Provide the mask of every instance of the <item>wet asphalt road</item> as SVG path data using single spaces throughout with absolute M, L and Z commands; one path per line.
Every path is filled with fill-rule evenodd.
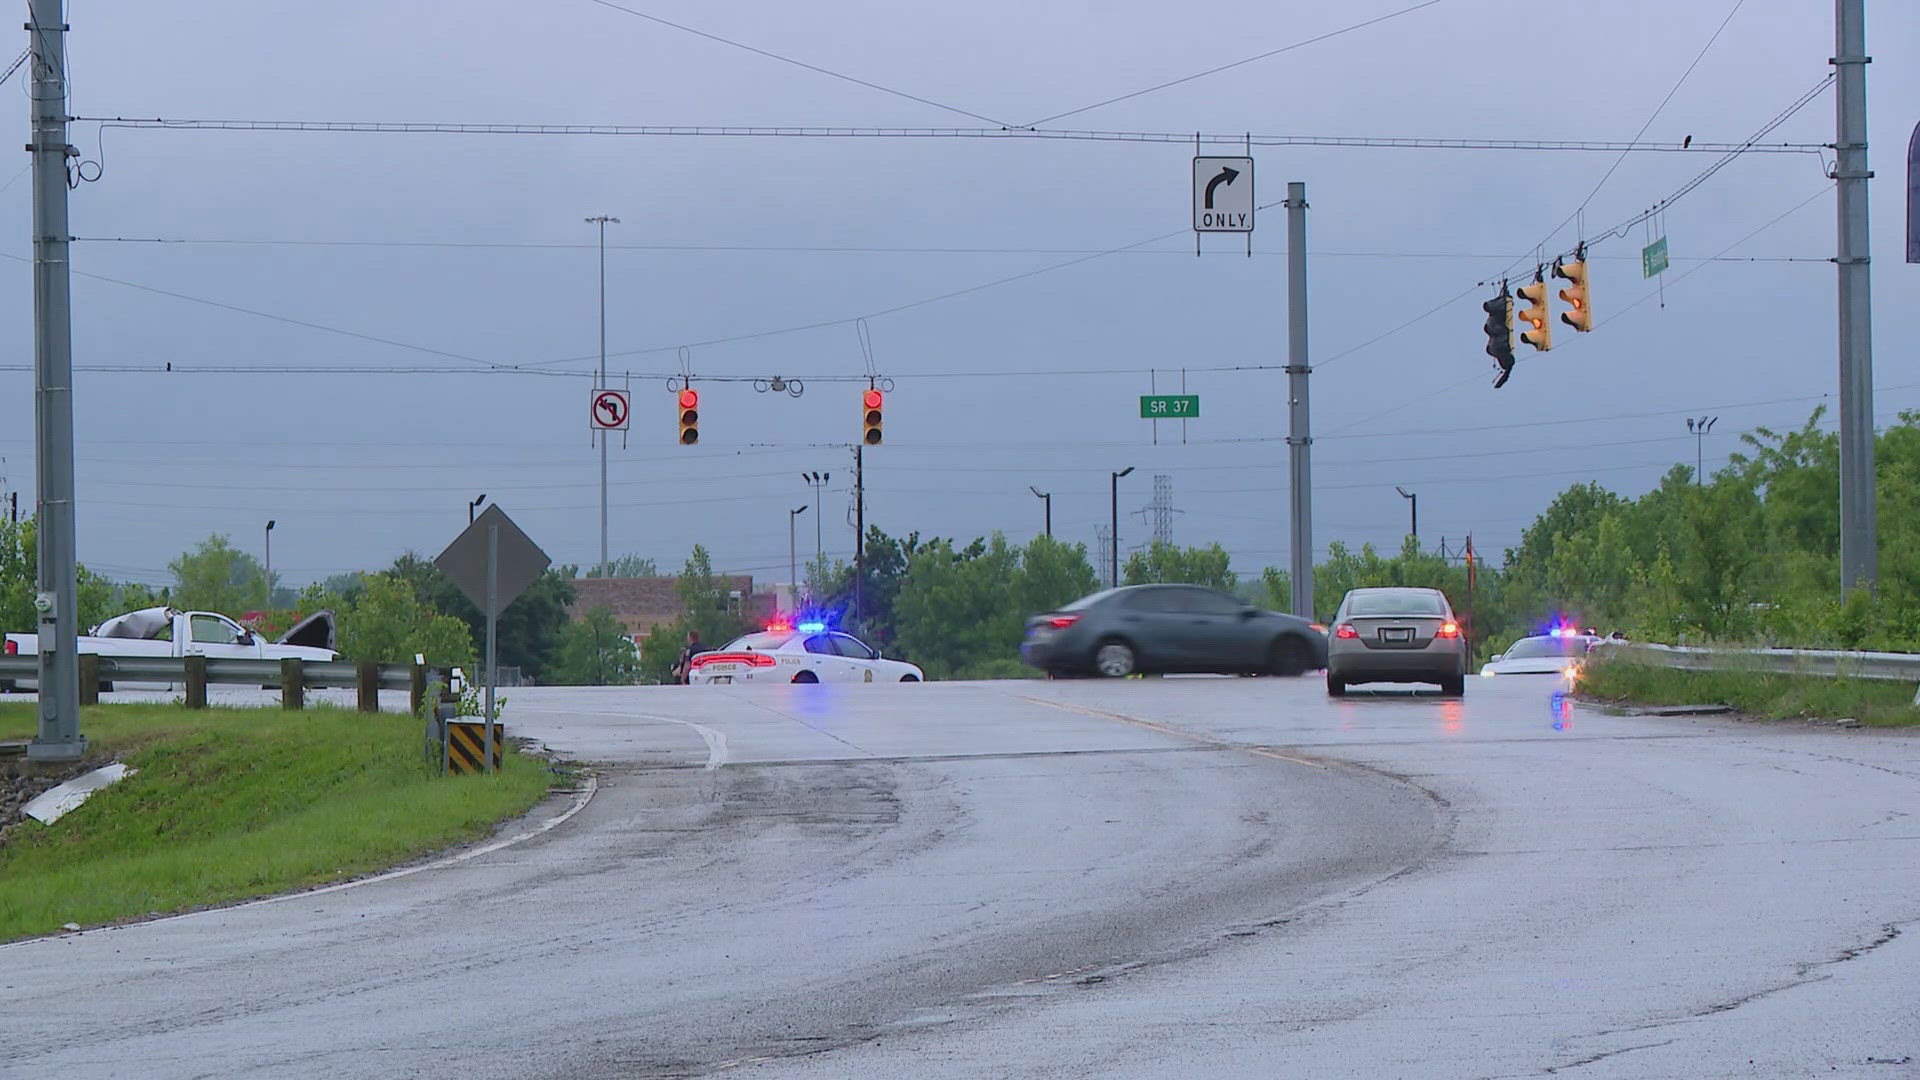
M 1328 702 L 1317 680 L 1205 679 L 748 688 L 524 689 L 509 692 L 509 727 L 598 767 L 602 787 L 581 812 L 537 838 L 445 867 L 342 890 L 0 948 L 0 1075 L 29 1077 L 375 1076 L 1108 1077 L 1895 1077 L 1920 1075 L 1920 737 L 1560 712 L 1549 705 L 1550 680 L 1473 680 L 1464 703 L 1395 692 Z

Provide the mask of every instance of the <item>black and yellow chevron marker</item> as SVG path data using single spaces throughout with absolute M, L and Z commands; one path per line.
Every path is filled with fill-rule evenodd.
M 483 772 L 485 731 L 486 725 L 482 720 L 457 720 L 448 722 L 448 771 L 457 774 Z M 494 725 L 493 770 L 500 771 L 504 738 L 504 726 L 496 721 Z

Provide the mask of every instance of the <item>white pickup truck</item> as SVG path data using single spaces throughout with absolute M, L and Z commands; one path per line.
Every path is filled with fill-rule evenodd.
M 163 606 L 133 611 L 107 620 L 78 639 L 78 652 L 106 657 L 176 657 L 201 654 L 210 658 L 233 658 L 329 660 L 337 658 L 335 621 L 331 611 L 321 611 L 301 622 L 272 643 L 223 614 L 199 611 L 181 611 Z M 37 634 L 7 633 L 2 648 L 6 655 L 31 656 L 39 650 Z M 0 690 L 29 688 L 31 680 L 17 687 L 0 680 Z

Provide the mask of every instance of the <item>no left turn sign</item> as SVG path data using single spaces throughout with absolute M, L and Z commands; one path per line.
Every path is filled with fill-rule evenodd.
M 591 427 L 596 430 L 615 430 L 624 431 L 628 429 L 630 417 L 630 397 L 628 391 L 611 389 L 595 389 L 592 395 L 590 411 Z

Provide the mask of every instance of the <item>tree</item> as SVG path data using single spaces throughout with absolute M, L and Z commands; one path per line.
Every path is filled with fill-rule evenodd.
M 496 648 L 500 665 L 520 667 L 527 676 L 539 679 L 552 659 L 562 629 L 570 622 L 566 608 L 575 598 L 574 588 L 557 570 L 549 569 L 542 574 L 517 598 L 499 613 L 496 629 Z M 422 600 L 437 611 L 467 623 L 476 652 L 485 646 L 485 614 L 432 562 L 411 551 L 397 559 L 390 573 L 408 582 Z
M 1067 603 L 1099 590 L 1099 579 L 1090 562 L 1085 544 L 1070 544 L 1040 534 L 1034 538 L 1020 554 L 1021 570 L 1019 596 L 1023 614 L 1032 614 L 1056 609 Z
M 1235 590 L 1237 579 L 1229 567 L 1229 555 L 1217 542 L 1204 548 L 1194 547 L 1182 548 L 1156 539 L 1146 550 L 1135 552 L 1128 557 L 1123 567 L 1124 583 L 1128 585 L 1151 583 L 1185 583 L 1202 585 L 1228 592 Z
M 660 576 L 655 560 L 634 554 L 627 554 L 611 560 L 604 569 L 597 566 L 589 568 L 584 574 L 578 573 L 577 567 L 570 566 L 563 568 L 563 576 L 570 578 L 576 577 L 595 578 L 648 578 Z
M 34 600 L 38 592 L 38 559 L 35 524 L 31 519 L 17 523 L 7 519 L 0 519 L 0 629 L 16 632 L 34 632 L 39 622 Z M 115 586 L 105 578 L 88 570 L 84 565 L 77 565 L 76 600 L 79 627 L 82 632 L 118 611 L 113 608 Z
M 214 534 L 203 541 L 191 552 L 183 553 L 168 564 L 176 582 L 173 594 L 173 604 L 183 609 L 204 610 L 232 614 L 264 607 L 268 599 L 268 583 L 262 568 L 254 556 L 233 547 L 226 535 Z
M 571 685 L 629 685 L 639 680 L 642 659 L 609 607 L 602 605 L 589 610 L 584 617 L 567 625 L 561 632 L 559 644 L 548 682 Z
M 1023 674 L 1016 652 L 1026 614 L 1019 550 L 1009 547 L 1003 534 L 996 532 L 989 541 L 977 540 L 957 553 L 948 541 L 936 540 L 913 554 L 897 600 L 900 649 L 935 678 L 968 677 L 1005 677 Z
M 333 606 L 339 618 L 340 652 L 349 659 L 407 662 L 418 653 L 434 664 L 474 665 L 475 653 L 473 641 L 462 621 L 439 613 L 421 599 L 409 583 L 391 572 L 365 576 L 357 602 L 328 604 L 326 595 L 310 590 L 302 596 L 303 605 L 317 602 L 316 608 Z

